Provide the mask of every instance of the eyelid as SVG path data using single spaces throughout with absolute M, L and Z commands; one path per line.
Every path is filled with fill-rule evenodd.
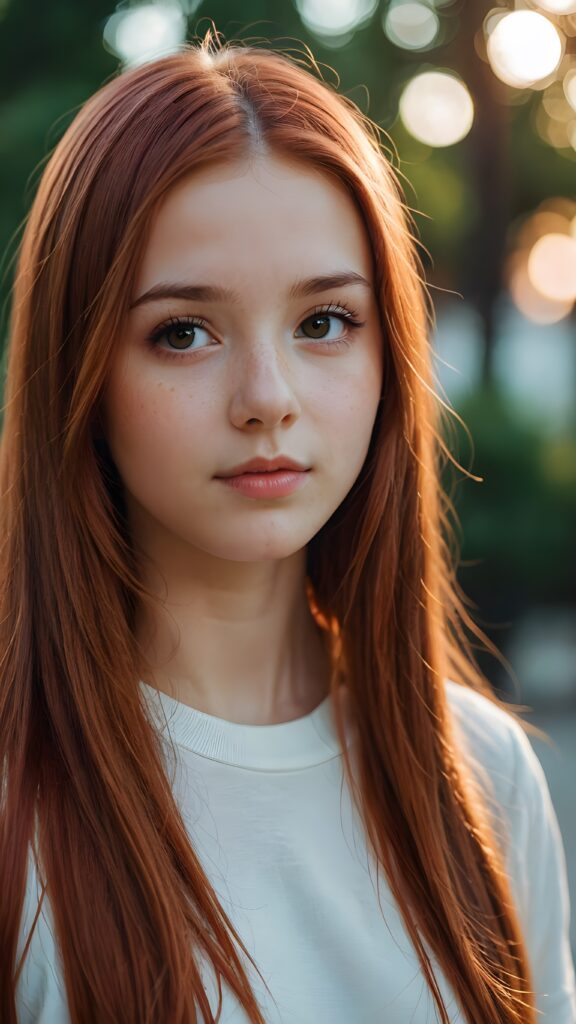
M 165 333 L 172 328 L 177 328 L 183 325 L 193 327 L 198 327 L 203 329 L 210 330 L 208 323 L 203 317 L 192 314 L 184 314 L 180 315 L 171 315 L 152 329 L 146 336 L 146 341 L 152 343 L 156 341 Z
M 302 320 L 308 319 L 311 316 L 331 313 L 340 314 L 347 319 L 354 320 L 358 320 L 359 316 L 358 312 L 352 309 L 348 303 L 337 301 L 339 302 L 331 302 L 317 305 L 312 311 L 304 316 Z

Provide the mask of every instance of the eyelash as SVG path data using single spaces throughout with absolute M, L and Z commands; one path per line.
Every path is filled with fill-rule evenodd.
M 156 328 L 147 336 L 146 341 L 151 349 L 161 352 L 163 357 L 170 359 L 181 359 L 191 356 L 196 350 L 191 349 L 183 350 L 173 350 L 161 349 L 159 343 L 167 332 L 172 329 L 195 327 L 203 328 L 207 327 L 207 321 L 200 317 L 181 317 L 171 316 Z M 324 344 L 329 347 L 336 347 L 347 346 L 351 344 L 350 333 L 355 331 L 366 325 L 364 321 L 360 321 L 356 312 L 341 303 L 332 303 L 315 308 L 301 323 L 316 316 L 329 314 L 347 325 L 350 332 L 337 339 L 326 341 L 322 339 L 308 339 L 316 345 Z

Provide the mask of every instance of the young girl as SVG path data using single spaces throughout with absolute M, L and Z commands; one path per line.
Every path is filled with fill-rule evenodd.
M 398 182 L 380 149 L 377 131 L 354 106 L 294 60 L 266 49 L 217 44 L 209 34 L 203 43 L 116 76 L 84 104 L 44 170 L 21 244 L 14 290 L 1 457 L 2 524 L 0 732 L 4 773 L 0 856 L 1 1018 L 3 1024 L 182 1024 L 195 1021 L 264 1024 L 535 1024 L 573 1024 L 576 1015 L 564 853 L 543 772 L 516 716 L 493 696 L 467 648 L 466 626 L 482 637 L 459 599 L 446 531 L 448 504 L 438 485 L 444 447 L 431 367 L 426 296 Z

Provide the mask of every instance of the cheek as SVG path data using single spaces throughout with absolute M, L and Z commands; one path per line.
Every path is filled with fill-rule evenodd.
M 166 383 L 123 372 L 110 380 L 105 402 L 106 435 L 112 456 L 126 485 L 130 489 L 146 480 L 177 479 L 174 472 L 183 458 L 190 463 L 196 450 L 201 454 L 206 425 L 206 411 L 200 398 L 185 394 Z
M 380 399 L 381 389 L 381 370 L 374 360 L 362 360 L 357 367 L 348 366 L 346 374 L 326 383 L 319 400 L 315 403 L 334 453 L 338 456 L 338 449 L 352 458 L 357 449 L 360 455 L 368 446 Z

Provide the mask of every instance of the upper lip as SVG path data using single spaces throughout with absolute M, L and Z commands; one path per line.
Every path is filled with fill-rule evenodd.
M 250 460 L 221 473 L 217 476 L 224 477 L 229 477 L 244 474 L 242 473 L 271 472 L 283 469 L 288 469 L 298 471 L 308 471 L 308 467 L 287 456 L 281 455 L 271 460 L 259 457 Z

